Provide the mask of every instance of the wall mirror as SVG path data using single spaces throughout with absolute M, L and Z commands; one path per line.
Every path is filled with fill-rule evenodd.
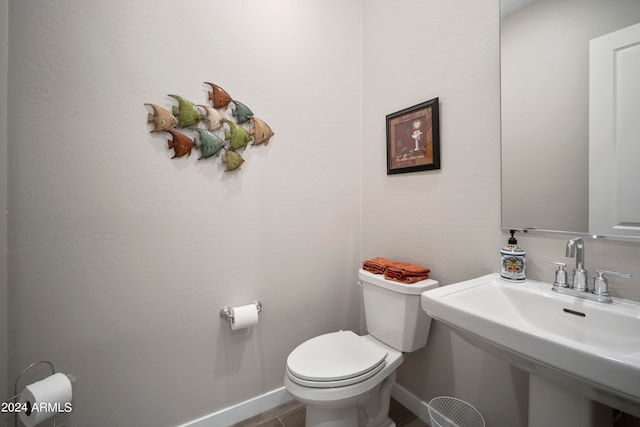
M 501 100 L 502 176 L 502 227 L 548 233 L 562 233 L 640 242 L 640 101 L 640 0 L 501 0 Z

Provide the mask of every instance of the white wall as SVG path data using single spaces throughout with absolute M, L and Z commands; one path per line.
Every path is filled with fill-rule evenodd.
M 364 3 L 363 32 L 363 210 L 362 243 L 363 257 L 382 256 L 407 260 L 429 266 L 433 277 L 445 285 L 499 270 L 499 250 L 506 242 L 508 236 L 500 231 L 500 71 L 498 0 L 483 2 L 470 1 L 447 2 L 414 0 L 398 4 L 382 0 L 369 0 Z M 408 355 L 399 370 L 398 382 L 426 402 L 437 395 L 453 395 L 472 402 L 483 414 L 489 426 L 526 426 L 528 411 L 528 378 L 526 374 L 464 342 L 439 322 L 434 322 L 426 349 Z M 435 97 L 440 97 L 442 170 L 386 176 L 385 115 Z M 614 242 L 588 241 L 586 247 L 588 268 L 605 267 L 629 272 L 640 278 L 640 245 Z M 518 236 L 520 245 L 527 250 L 528 278 L 549 281 L 553 279 L 553 270 L 539 263 L 544 260 L 573 261 L 564 257 L 566 236 Z M 611 280 L 614 295 L 640 300 L 638 281 Z
M 443 285 L 497 270 L 506 235 L 500 231 L 500 145 L 498 0 L 446 2 L 428 0 L 345 2 L 244 1 L 212 7 L 210 2 L 189 2 L 188 12 L 168 0 L 141 5 L 118 0 L 106 3 L 58 2 L 13 2 L 10 9 L 11 35 L 9 82 L 9 147 L 11 375 L 30 361 L 46 357 L 79 377 L 72 425 L 175 425 L 281 386 L 285 357 L 295 345 L 312 335 L 337 328 L 358 328 L 360 294 L 354 285 L 355 269 L 363 257 L 390 256 L 427 264 Z M 223 174 L 219 166 L 190 159 L 170 159 L 163 140 L 147 133 L 144 102 L 171 103 L 165 94 L 177 91 L 193 98 L 202 97 L 204 79 L 217 82 L 265 116 L 277 134 L 270 146 L 247 149 L 247 162 L 237 175 Z M 477 404 L 490 425 L 524 426 L 527 414 L 527 376 L 466 343 L 436 321 L 426 349 L 407 355 L 398 382 L 426 401 L 435 395 L 453 394 Z M 442 170 L 387 177 L 385 163 L 385 115 L 439 95 L 441 103 Z M 639 245 L 587 241 L 587 266 L 626 270 L 640 278 Z M 564 259 L 564 237 L 524 236 L 518 239 L 528 252 L 529 278 L 550 280 L 553 273 L 537 261 Z M 260 326 L 248 334 L 230 334 L 217 317 L 220 306 L 242 304 L 257 297 L 266 305 Z M 614 294 L 640 300 L 640 290 L 633 281 L 611 280 Z
M 467 1 L 462 2 L 410 1 L 398 5 L 384 0 L 369 0 L 364 6 L 363 95 L 363 257 L 382 256 L 419 263 L 432 268 L 432 277 L 445 285 L 497 270 L 503 237 L 500 232 L 500 118 L 499 95 L 499 18 L 498 1 L 483 2 Z M 426 401 L 438 395 L 454 395 L 471 402 L 482 411 L 489 425 L 526 426 L 527 377 L 503 362 L 463 342 L 443 325 L 435 321 L 427 348 L 407 356 L 399 371 L 399 383 Z M 435 97 L 440 97 L 441 170 L 386 176 L 385 115 Z
M 59 0 L 51 2 L 11 2 L 9 10 L 10 28 L 9 67 L 9 265 L 11 377 L 33 360 L 49 359 L 62 371 L 78 377 L 71 425 L 135 425 L 174 426 L 282 386 L 286 356 L 295 346 L 318 333 L 359 326 L 360 298 L 355 266 L 359 264 L 360 220 L 360 59 L 361 55 L 360 2 L 279 0 L 222 2 L 165 0 L 152 2 Z M 196 161 L 198 152 L 188 158 L 170 159 L 166 135 L 150 135 L 145 102 L 172 106 L 171 92 L 200 103 L 207 101 L 206 81 L 219 84 L 271 125 L 276 134 L 268 146 L 248 147 L 241 171 L 226 174 L 219 160 Z M 265 305 L 258 328 L 234 334 L 218 314 L 222 306 L 248 304 L 256 298 Z

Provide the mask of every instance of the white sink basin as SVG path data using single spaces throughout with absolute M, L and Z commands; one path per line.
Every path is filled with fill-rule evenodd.
M 595 302 L 553 292 L 550 284 L 528 280 L 522 284 L 503 281 L 496 273 L 479 278 L 430 290 L 422 294 L 422 308 L 433 318 L 447 324 L 473 343 L 532 373 L 562 384 L 592 399 L 640 417 L 640 303 L 614 298 L 613 305 Z

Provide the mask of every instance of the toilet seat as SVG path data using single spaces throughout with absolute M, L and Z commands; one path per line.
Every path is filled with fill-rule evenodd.
M 363 337 L 357 335 L 351 331 L 340 331 L 315 337 L 303 343 L 291 352 L 287 360 L 287 376 L 294 382 L 303 386 L 317 388 L 327 388 L 347 386 L 361 382 L 375 375 L 385 367 L 386 363 L 387 351 L 382 347 Z

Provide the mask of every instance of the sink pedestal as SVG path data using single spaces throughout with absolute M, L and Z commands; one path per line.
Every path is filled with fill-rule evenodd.
M 528 427 L 609 427 L 613 426 L 612 409 L 606 406 L 591 400 L 535 375 L 529 374 L 529 408 Z

